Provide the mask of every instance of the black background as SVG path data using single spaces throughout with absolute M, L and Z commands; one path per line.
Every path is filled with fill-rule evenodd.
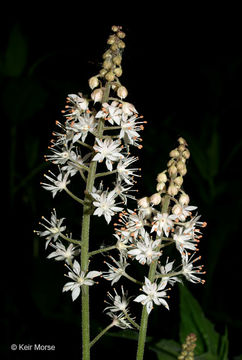
M 242 54 L 240 42 L 240 27 L 231 29 L 225 21 L 208 31 L 206 19 L 201 19 L 198 26 L 195 16 L 192 23 L 182 20 L 178 23 L 172 16 L 165 21 L 165 14 L 152 20 L 145 17 L 135 16 L 129 21 L 112 21 L 103 8 L 98 21 L 90 10 L 77 14 L 74 5 L 66 9 L 65 16 L 47 12 L 21 15 L 10 15 L 1 30 L 1 120 L 4 125 L 2 136 L 3 167 L 2 176 L 8 183 L 2 188 L 7 196 L 2 234 L 4 267 L 2 273 L 4 284 L 2 322 L 5 328 L 2 349 L 5 356 L 14 355 L 8 348 L 13 343 L 36 344 L 55 344 L 55 353 L 19 353 L 14 356 L 40 356 L 52 358 L 62 355 L 80 358 L 80 302 L 72 303 L 70 295 L 61 293 L 64 282 L 62 264 L 46 259 L 44 244 L 33 233 L 33 229 L 38 229 L 38 221 L 42 215 L 48 217 L 53 207 L 60 208 L 61 216 L 66 216 L 68 225 L 73 227 L 73 233 L 78 234 L 80 227 L 81 209 L 75 205 L 62 193 L 52 201 L 51 195 L 39 187 L 47 167 L 43 157 L 47 150 L 56 119 L 60 119 L 67 94 L 81 91 L 85 94 L 89 91 L 87 80 L 99 71 L 106 40 L 113 22 L 122 25 L 126 35 L 126 47 L 123 58 L 123 74 L 121 81 L 129 91 L 128 101 L 132 102 L 148 122 L 142 135 L 144 148 L 139 152 L 143 178 L 138 183 L 141 196 L 155 192 L 155 180 L 157 173 L 165 169 L 169 151 L 176 146 L 176 140 L 180 135 L 186 138 L 192 153 L 183 189 L 190 195 L 191 204 L 198 206 L 203 220 L 208 222 L 200 248 L 207 273 L 205 286 L 195 285 L 189 287 L 200 303 L 206 315 L 221 333 L 228 327 L 231 357 L 242 353 L 238 335 L 241 331 L 240 265 L 241 261 L 241 136 L 240 127 L 242 112 L 241 92 L 242 68 Z M 179 302 L 178 291 L 174 288 L 170 301 L 170 312 L 159 308 L 150 322 L 149 333 L 157 338 L 178 338 L 179 314 Z M 134 342 L 106 336 L 93 350 L 94 358 L 130 358 L 135 356 Z M 93 310 L 92 337 L 109 322 L 102 312 L 106 284 L 103 280 L 102 286 L 91 289 L 91 306 Z M 106 227 L 104 222 L 94 220 L 93 231 L 94 244 L 111 243 L 112 226 Z M 11 37 L 15 39 L 11 55 L 8 51 Z M 98 260 L 102 266 L 102 256 Z

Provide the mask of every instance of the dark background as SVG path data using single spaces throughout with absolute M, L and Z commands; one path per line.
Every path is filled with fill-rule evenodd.
M 184 23 L 153 21 L 148 22 L 138 17 L 129 22 L 117 21 L 126 33 L 126 47 L 123 58 L 123 75 L 120 81 L 128 88 L 129 94 L 127 100 L 134 104 L 148 122 L 142 135 L 144 148 L 139 152 L 143 178 L 138 184 L 141 195 L 151 195 L 155 190 L 155 180 L 157 173 L 165 169 L 169 151 L 176 146 L 179 135 L 185 137 L 191 150 L 191 157 L 183 188 L 190 196 L 192 204 L 198 206 L 203 220 L 208 222 L 200 248 L 207 273 L 205 285 L 188 286 L 199 301 L 207 317 L 216 325 L 216 329 L 221 333 L 228 327 L 231 357 L 242 353 L 238 336 L 241 331 L 240 265 L 241 261 L 241 135 L 240 126 L 242 114 L 242 49 L 234 37 L 239 35 L 237 29 L 228 34 L 227 26 L 207 32 L 205 23 L 198 27 Z M 62 264 L 46 259 L 43 242 L 33 234 L 42 215 L 48 218 L 52 207 L 60 208 L 61 216 L 67 217 L 67 223 L 78 237 L 81 209 L 62 193 L 53 200 L 50 194 L 42 189 L 39 184 L 47 167 L 43 157 L 47 150 L 56 119 L 60 119 L 67 94 L 81 91 L 85 94 L 89 91 L 87 80 L 99 71 L 101 59 L 112 22 L 108 20 L 94 21 L 89 13 L 78 17 L 73 7 L 64 18 L 45 15 L 39 17 L 31 16 L 12 16 L 2 27 L 0 69 L 1 91 L 2 153 L 3 165 L 2 178 L 8 182 L 3 188 L 7 199 L 2 234 L 4 267 L 2 277 L 4 282 L 2 322 L 5 328 L 2 348 L 4 355 L 9 356 L 9 346 L 13 343 L 35 344 L 54 344 L 56 348 L 55 354 L 44 352 L 43 356 L 52 358 L 62 355 L 70 356 L 74 358 L 80 354 L 80 301 L 72 303 L 70 294 L 61 294 L 64 281 Z M 150 324 L 149 334 L 157 337 L 178 339 L 179 311 L 178 291 L 174 289 L 170 301 L 171 310 L 159 309 Z M 135 346 L 133 342 L 106 336 L 94 350 L 97 359 L 102 353 L 108 359 L 126 356 L 128 343 L 130 351 L 130 358 L 134 358 Z M 109 321 L 102 312 L 104 293 L 102 287 L 91 288 L 93 316 L 92 336 Z M 97 247 L 102 243 L 111 243 L 112 225 L 107 229 L 104 222 L 94 220 L 93 234 Z

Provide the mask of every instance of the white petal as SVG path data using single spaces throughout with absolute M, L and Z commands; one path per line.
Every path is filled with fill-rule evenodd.
M 80 265 L 77 260 L 75 260 L 73 266 L 73 271 L 77 274 L 79 275 L 80 273 Z
M 145 300 L 147 297 L 146 295 L 142 294 L 138 296 L 132 301 L 139 302 L 141 302 Z
M 74 302 L 79 295 L 80 293 L 80 288 L 81 287 L 77 286 L 73 289 L 72 294 L 72 299 Z
M 86 276 L 86 278 L 91 278 L 91 279 L 95 277 L 99 276 L 103 273 L 99 271 L 90 271 Z

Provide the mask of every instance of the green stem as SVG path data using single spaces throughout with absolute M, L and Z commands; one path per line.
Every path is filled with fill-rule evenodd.
M 95 177 L 98 178 L 96 177 L 101 177 L 109 175 L 116 173 L 117 173 L 117 172 L 116 168 L 115 170 L 109 171 L 107 172 L 97 173 Z
M 78 143 L 83 146 L 93 151 L 93 147 L 90 145 L 83 142 L 79 140 L 77 140 L 77 144 Z
M 81 241 L 70 238 L 61 233 L 58 235 L 65 240 L 67 241 L 78 245 L 81 246 Z
M 137 284 L 142 285 L 143 285 L 143 283 L 137 280 L 129 275 L 125 272 L 123 274 L 124 278 L 125 277 L 131 281 Z
M 136 360 L 143 360 L 144 356 L 145 343 L 146 339 L 147 330 L 148 322 L 148 313 L 146 307 L 147 306 L 143 306 L 142 312 L 141 319 L 139 334 L 138 343 Z M 152 283 L 155 279 L 155 277 L 158 259 L 151 263 L 149 270 L 148 278 Z M 168 209 L 170 200 L 170 196 L 169 195 L 165 195 L 165 196 L 161 212 L 164 213 L 168 212 Z
M 83 200 L 79 198 L 75 195 L 67 188 L 65 187 L 64 189 L 69 196 L 70 196 L 75 200 L 81 204 L 84 205 L 84 201 Z
M 140 328 L 140 327 L 129 315 L 126 311 L 123 311 L 123 313 L 126 318 L 133 326 L 139 330 Z
M 92 161 L 90 165 L 87 179 L 86 186 L 85 196 L 83 210 L 82 227 L 81 238 L 82 242 L 81 261 L 81 270 L 85 272 L 88 270 L 89 256 L 89 238 L 90 222 L 90 218 L 92 211 L 89 195 L 92 190 L 94 184 L 97 166 L 97 162 Z M 89 286 L 83 284 L 82 289 L 82 340 L 82 360 L 90 360 L 90 325 L 89 302 Z M 102 102 L 107 102 L 109 96 L 110 90 L 110 84 L 106 83 L 105 89 L 103 97 Z M 98 124 L 97 131 L 98 135 L 101 136 L 103 132 L 104 124 L 104 120 L 100 119 Z M 79 140 L 78 142 L 83 145 Z
M 113 325 L 114 327 L 114 324 L 112 323 L 110 324 L 99 333 L 90 343 L 90 348 L 106 333 Z
M 113 246 L 109 246 L 104 248 L 100 248 L 100 249 L 89 252 L 89 257 L 90 257 L 99 253 L 101 253 L 109 251 L 117 248 L 117 246 L 115 245 L 111 245 Z

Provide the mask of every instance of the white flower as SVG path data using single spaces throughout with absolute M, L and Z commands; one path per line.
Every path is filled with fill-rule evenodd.
M 131 187 L 132 186 L 126 187 L 123 186 L 127 184 L 124 184 L 124 185 L 118 180 L 116 184 L 115 183 L 115 188 L 112 190 L 115 191 L 116 196 L 119 196 L 122 200 L 125 205 L 127 204 L 127 199 L 129 198 L 133 200 L 135 200 L 136 199 L 134 195 L 129 194 L 129 192 L 133 191 L 134 192 L 138 191 L 136 190 L 132 190 Z
M 79 95 L 73 94 L 69 94 L 67 98 L 67 103 L 69 104 L 71 104 L 66 106 L 67 111 L 66 109 L 67 114 L 65 114 L 66 118 L 69 120 L 74 120 L 78 118 L 82 113 L 88 109 L 88 103 L 87 99 L 83 98 L 81 93 L 77 94 Z
M 197 240 L 192 238 L 192 237 L 191 233 L 186 233 L 183 231 L 183 227 L 179 227 L 181 226 L 177 227 L 174 234 L 173 235 L 173 240 L 174 240 L 176 244 L 176 248 L 178 249 L 180 253 L 183 253 L 185 249 L 186 250 L 197 250 Z
M 62 165 L 66 163 L 69 159 L 75 156 L 75 152 L 72 150 L 72 146 L 69 147 L 65 144 L 66 145 L 60 148 L 57 145 L 57 148 L 51 147 L 51 151 L 52 153 L 51 155 L 47 155 L 45 156 L 46 160 L 51 161 L 55 164 L 59 164 Z
M 110 256 L 110 257 L 115 264 L 117 266 L 114 266 L 110 264 L 105 261 L 106 265 L 109 267 L 109 271 L 104 273 L 103 278 L 105 278 L 107 280 L 111 281 L 111 285 L 112 285 L 118 281 L 125 273 L 125 270 L 129 263 L 127 263 L 125 258 L 120 254 L 119 261 L 115 260 L 114 258 Z
M 160 291 L 165 288 L 166 284 L 165 282 L 161 282 L 158 286 L 156 282 L 152 283 L 148 278 L 145 277 L 145 285 L 142 286 L 143 292 L 146 294 L 142 294 L 135 298 L 134 301 L 139 302 L 141 302 L 142 305 L 146 305 L 146 307 L 148 314 L 150 313 L 153 307 L 153 302 L 157 305 L 162 305 L 169 309 L 169 307 L 164 297 L 169 297 L 166 295 L 166 291 Z
M 158 264 L 158 270 L 160 270 L 156 273 L 159 275 L 162 274 L 162 282 L 165 282 L 165 284 L 169 283 L 169 284 L 173 285 L 177 282 L 181 282 L 181 280 L 176 276 L 171 275 L 172 272 L 174 272 L 173 267 L 174 261 L 170 262 L 169 261 L 169 256 L 166 261 L 166 262 L 165 266 Z
M 101 110 L 96 114 L 96 118 L 103 118 L 109 122 L 113 125 L 115 123 L 118 125 L 120 125 L 121 118 L 122 114 L 122 110 L 119 106 L 119 104 L 117 101 L 113 101 L 110 106 L 108 103 L 103 103 L 102 106 L 102 110 Z
M 123 158 L 124 156 L 119 152 L 123 149 L 120 146 L 121 142 L 118 140 L 114 141 L 110 138 L 105 139 L 104 141 L 100 139 L 96 138 L 97 144 L 93 146 L 94 149 L 97 153 L 92 160 L 95 161 L 102 162 L 105 158 L 106 160 L 106 165 L 108 169 L 108 170 L 112 171 L 112 162 L 116 162 Z
M 61 233 L 65 231 L 66 227 L 67 226 L 62 226 L 62 224 L 65 218 L 57 219 L 56 211 L 54 208 L 53 211 L 51 214 L 51 216 L 50 221 L 43 217 L 41 218 L 46 222 L 44 223 L 39 223 L 46 229 L 43 231 L 36 231 L 39 236 L 42 237 L 46 237 L 46 243 L 45 247 L 46 249 L 48 245 L 51 240 L 56 241 Z
M 129 158 L 124 158 L 119 161 L 117 165 L 118 177 L 118 179 L 122 181 L 123 180 L 129 185 L 133 185 L 134 181 L 134 176 L 141 176 L 134 173 L 139 170 L 141 169 L 137 168 L 128 168 L 131 164 L 137 161 L 139 159 L 136 157 L 131 157 Z
M 182 259 L 182 272 L 188 281 L 195 283 L 199 283 L 199 282 L 203 283 L 206 282 L 197 276 L 198 275 L 205 274 L 204 270 L 202 273 L 202 271 L 203 265 L 197 266 L 193 266 L 193 263 L 201 259 L 201 256 L 198 257 L 193 260 L 192 259 L 195 253 L 189 258 L 188 259 L 188 254 L 187 252 L 183 254 Z
M 123 102 L 122 105 L 122 110 L 123 114 L 128 115 L 126 116 L 130 116 L 134 114 L 135 113 L 137 113 L 137 111 L 134 106 L 133 104 L 127 102 Z
M 89 114 L 90 113 L 86 113 L 81 116 L 78 117 L 75 122 L 73 121 L 69 124 L 71 125 L 66 125 L 66 129 L 74 132 L 73 140 L 73 143 L 80 139 L 81 139 L 84 143 L 89 131 L 91 134 L 95 129 L 97 125 L 95 121 L 94 116 Z
M 195 206 L 190 206 L 178 204 L 175 204 L 172 209 L 173 215 L 171 215 L 171 218 L 174 220 L 179 219 L 181 221 L 185 221 L 187 217 L 191 215 L 191 211 L 192 211 L 198 208 Z
M 63 292 L 70 291 L 68 290 L 72 291 L 72 300 L 74 301 L 79 296 L 80 292 L 80 288 L 82 285 L 86 285 L 91 286 L 95 283 L 92 279 L 103 274 L 99 271 L 91 271 L 85 274 L 85 272 L 81 270 L 80 265 L 75 259 L 72 269 L 67 266 L 69 270 L 70 270 L 66 276 L 73 280 L 72 282 L 69 282 L 65 284 L 63 288 Z
M 62 192 L 61 191 L 66 188 L 66 185 L 71 181 L 68 181 L 69 173 L 64 173 L 60 172 L 57 176 L 50 171 L 48 172 L 54 177 L 51 177 L 45 174 L 44 175 L 51 183 L 41 183 L 41 184 L 43 187 L 45 189 L 52 192 L 54 198 L 58 191 Z M 54 184 L 52 186 L 51 182 L 52 183 Z
M 94 215 L 100 216 L 104 216 L 107 223 L 110 223 L 111 219 L 111 217 L 115 215 L 116 211 L 117 212 L 123 211 L 121 207 L 115 206 L 115 201 L 116 195 L 115 191 L 108 192 L 107 190 L 100 193 L 102 194 L 94 193 L 92 192 L 91 194 L 95 200 L 93 204 L 96 208 L 94 212 Z
M 160 243 L 160 240 L 156 240 L 154 241 L 150 238 L 149 234 L 145 231 L 142 231 L 142 235 L 141 236 L 142 240 L 137 242 L 134 246 L 135 248 L 131 250 L 128 251 L 128 255 L 133 256 L 143 265 L 146 263 L 149 265 L 154 260 L 158 258 L 161 254 L 161 252 L 155 250 Z
M 120 139 L 123 138 L 124 138 L 125 143 L 133 145 L 140 147 L 140 146 L 136 141 L 140 136 L 138 132 L 138 131 L 143 130 L 143 125 L 139 125 L 144 123 L 142 122 L 137 122 L 137 115 L 133 115 L 132 117 L 126 117 L 128 116 L 123 114 L 121 124 Z
M 132 328 L 132 326 L 128 321 L 123 313 L 121 313 L 118 315 L 110 311 L 106 314 L 109 316 L 113 319 L 112 324 L 112 326 L 116 326 L 122 329 Z
M 109 310 L 112 312 L 120 312 L 118 311 L 124 312 L 128 312 L 128 309 L 129 299 L 127 296 L 127 292 L 128 291 L 124 292 L 123 286 L 121 286 L 121 292 L 122 292 L 121 296 L 119 295 L 115 289 L 114 288 L 115 296 L 113 296 L 109 291 L 108 294 L 109 297 L 113 303 L 105 302 L 110 305 L 105 308 L 104 311 Z
M 170 214 L 169 216 L 168 213 L 158 213 L 154 218 L 154 222 L 152 227 L 151 232 L 156 231 L 158 236 L 160 236 L 162 233 L 163 230 L 165 234 L 168 238 L 169 234 L 169 233 L 173 227 L 173 222 Z
M 80 253 L 80 249 L 77 249 L 77 246 L 75 246 L 71 243 L 67 249 L 61 242 L 57 242 L 56 245 L 52 244 L 49 244 L 56 250 L 47 256 L 47 258 L 55 258 L 55 260 L 60 261 L 65 260 L 63 261 L 67 262 L 69 265 L 74 257 L 75 256 Z

